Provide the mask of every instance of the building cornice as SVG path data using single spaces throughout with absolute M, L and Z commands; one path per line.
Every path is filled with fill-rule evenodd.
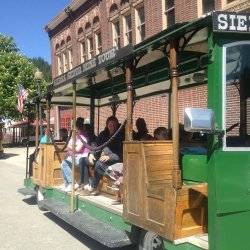
M 54 18 L 45 26 L 45 31 L 48 33 L 53 30 L 59 25 L 63 22 L 74 12 L 78 9 L 89 0 L 73 0 L 71 4 L 70 4 Z
M 250 8 L 250 1 L 248 0 L 243 1 L 241 0 L 239 2 L 239 0 L 235 2 L 232 2 L 232 3 L 225 6 L 224 10 L 232 12 L 240 12 L 246 10 Z

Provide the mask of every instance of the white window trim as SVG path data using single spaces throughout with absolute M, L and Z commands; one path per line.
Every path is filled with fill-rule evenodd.
M 67 72 L 68 70 L 68 64 L 67 51 L 65 51 L 62 53 L 63 61 L 62 59 L 63 65 L 63 73 Z
M 101 53 L 102 53 L 102 35 L 100 30 L 97 30 L 94 35 L 95 35 L 95 39 L 96 51 L 96 55 L 100 54 Z M 101 34 L 101 45 L 98 44 L 98 35 Z M 101 51 L 100 50 L 101 48 Z
M 171 6 L 169 9 L 166 9 L 165 0 L 162 0 L 163 18 L 162 16 L 163 20 L 163 29 L 167 28 L 168 26 L 167 18 L 168 12 L 173 11 L 171 10 L 175 10 L 175 3 L 172 8 Z
M 125 46 L 129 44 L 129 40 L 127 34 L 130 33 L 131 33 L 131 38 L 133 39 L 132 37 L 132 33 L 133 29 L 132 24 L 132 17 L 130 12 L 123 15 L 123 34 L 124 46 Z M 131 29 L 129 30 L 127 30 L 127 26 L 126 17 L 129 16 L 130 16 L 131 20 Z M 132 43 L 133 41 L 132 39 Z
M 121 47 L 121 35 L 120 24 L 120 20 L 118 19 L 116 19 L 111 22 L 112 27 L 113 45 L 114 46 L 117 48 Z M 118 35 L 117 31 L 116 33 L 115 23 L 117 23 L 118 21 L 120 34 Z M 118 45 L 118 41 L 120 41 L 119 47 Z
M 56 55 L 57 59 L 57 74 L 60 75 L 63 73 L 62 66 L 62 54 L 60 53 Z
M 69 48 L 68 51 L 68 68 L 70 71 L 73 67 L 73 61 L 72 52 L 72 48 Z
M 80 51 L 81 61 L 80 59 L 81 63 L 85 63 L 83 62 L 87 61 L 87 56 L 86 45 L 86 41 L 84 40 L 80 42 Z M 85 48 L 84 53 L 83 50 L 83 45 Z
M 139 43 L 143 41 L 141 36 L 141 32 L 140 30 L 141 26 L 143 26 L 144 25 L 145 27 L 145 19 L 144 21 L 144 22 L 143 22 L 139 24 L 139 19 L 140 21 L 138 10 L 142 8 L 144 8 L 144 19 L 145 17 L 145 9 L 144 5 L 142 5 L 137 8 L 135 8 L 135 17 L 136 21 L 135 19 L 136 28 L 135 26 L 136 30 L 136 43 Z M 146 38 L 145 36 L 144 40 Z
M 95 55 L 94 48 L 94 37 L 92 36 L 90 37 L 88 37 L 87 40 L 87 60 L 88 60 L 92 59 Z M 90 39 L 92 39 L 92 50 L 90 50 Z M 91 57 L 91 52 L 93 52 L 93 57 Z
M 226 131 L 226 86 L 226 62 L 226 49 L 233 46 L 238 45 L 250 45 L 250 41 L 236 41 L 238 42 L 229 43 L 224 45 L 222 51 L 222 99 L 223 97 L 222 104 L 222 127 L 223 131 Z M 250 151 L 250 147 L 227 147 L 226 144 L 226 132 L 223 138 L 223 151 Z

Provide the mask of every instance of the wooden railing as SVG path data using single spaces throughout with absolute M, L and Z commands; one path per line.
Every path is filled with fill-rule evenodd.
M 172 175 L 173 165 L 173 145 L 172 141 L 147 141 L 143 142 L 124 142 L 124 216 L 127 221 L 140 227 L 156 233 L 170 240 L 174 240 L 180 238 L 193 235 L 198 233 L 202 233 L 206 231 L 206 217 L 207 201 L 205 193 L 206 187 L 206 183 L 194 185 L 182 185 L 181 189 L 176 190 L 173 185 L 173 179 Z

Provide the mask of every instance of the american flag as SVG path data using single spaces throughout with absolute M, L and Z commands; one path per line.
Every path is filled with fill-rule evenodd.
M 24 102 L 27 98 L 28 97 L 28 93 L 26 89 L 24 89 L 24 88 L 20 83 L 18 86 L 18 93 L 17 97 L 18 101 L 17 108 L 20 113 L 22 113 L 24 108 Z

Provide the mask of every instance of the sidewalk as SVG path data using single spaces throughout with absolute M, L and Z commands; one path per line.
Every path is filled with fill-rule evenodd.
M 26 147 L 10 147 L 8 148 L 4 148 L 4 153 L 3 158 L 0 159 L 0 161 L 3 160 L 7 163 L 14 165 L 21 165 L 25 166 L 26 162 Z M 29 154 L 30 154 L 35 151 L 35 147 L 30 147 L 29 150 Z

